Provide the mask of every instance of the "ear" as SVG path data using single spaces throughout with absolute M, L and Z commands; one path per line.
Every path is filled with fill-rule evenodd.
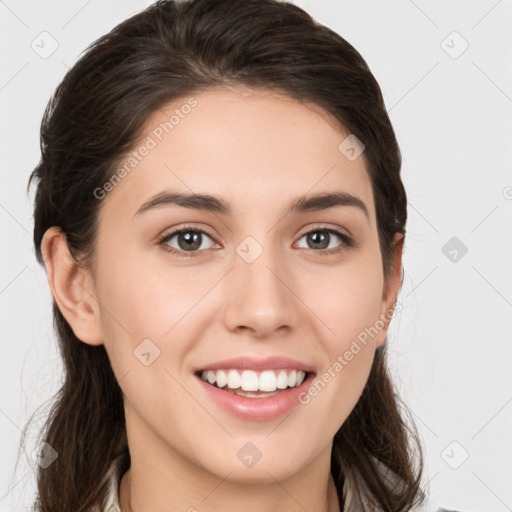
M 402 253 L 404 242 L 404 234 L 396 233 L 393 240 L 393 250 L 392 267 L 390 273 L 384 283 L 379 319 L 379 331 L 375 338 L 375 346 L 378 347 L 386 341 L 387 334 L 402 282 Z
M 48 281 L 55 301 L 61 312 L 69 324 L 77 338 L 90 345 L 100 345 L 104 342 L 100 327 L 99 316 L 100 310 L 93 287 L 93 282 L 89 273 L 77 265 L 70 252 L 68 246 L 66 236 L 59 227 L 53 226 L 46 231 L 41 242 L 41 251 L 45 263 Z

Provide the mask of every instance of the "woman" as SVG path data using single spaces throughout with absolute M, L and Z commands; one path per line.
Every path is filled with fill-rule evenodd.
M 38 261 L 45 266 L 54 301 L 53 311 L 65 367 L 65 381 L 41 436 L 44 442 L 38 477 L 37 507 L 43 511 L 239 510 L 355 511 L 359 510 L 410 511 L 424 504 L 421 449 L 412 421 L 406 422 L 386 367 L 386 337 L 401 284 L 401 260 L 407 214 L 405 192 L 400 176 L 401 157 L 379 86 L 359 53 L 336 33 L 319 24 L 294 4 L 272 0 L 160 1 L 121 24 L 93 44 L 66 75 L 47 108 L 41 128 L 42 159 L 30 178 L 37 181 L 34 240 Z

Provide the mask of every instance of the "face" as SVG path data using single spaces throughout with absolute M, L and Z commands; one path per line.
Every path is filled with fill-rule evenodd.
M 325 112 L 273 93 L 239 88 L 210 90 L 159 109 L 147 122 L 142 136 L 126 159 L 125 174 L 119 182 L 106 186 L 107 193 L 100 206 L 96 269 L 87 284 L 92 295 L 90 323 L 83 322 L 74 330 L 86 343 L 104 343 L 124 396 L 130 450 L 169 460 L 235 481 L 268 481 L 286 478 L 329 456 L 333 437 L 356 404 L 368 377 L 376 347 L 383 342 L 398 288 L 396 274 L 384 282 L 371 183 L 363 156 L 351 160 L 337 147 L 350 133 L 339 130 Z M 213 196 L 209 198 L 173 198 L 171 194 Z M 243 397 L 231 391 L 243 384 L 246 389 Z

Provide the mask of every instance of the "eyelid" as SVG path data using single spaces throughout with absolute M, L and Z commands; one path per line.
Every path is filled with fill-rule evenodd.
M 339 226 L 335 226 L 325 223 L 318 223 L 318 224 L 305 228 L 304 231 L 299 231 L 300 235 L 297 236 L 301 237 L 313 231 L 320 231 L 324 230 L 325 231 L 336 232 L 350 239 L 353 239 L 351 233 L 346 229 Z

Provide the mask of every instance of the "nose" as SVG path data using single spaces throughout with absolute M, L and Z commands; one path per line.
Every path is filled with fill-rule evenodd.
M 263 252 L 251 263 L 236 253 L 234 260 L 234 267 L 225 279 L 223 294 L 225 298 L 224 320 L 227 328 L 230 332 L 243 331 L 255 338 L 265 338 L 273 336 L 275 332 L 282 334 L 287 331 L 295 329 L 299 318 L 300 301 L 294 293 L 294 279 L 282 256 L 278 255 L 276 250 L 264 248 Z

